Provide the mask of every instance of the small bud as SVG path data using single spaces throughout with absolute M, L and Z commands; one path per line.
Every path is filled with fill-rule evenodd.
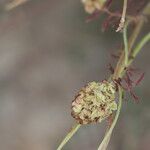
M 100 122 L 111 115 L 113 112 L 113 111 L 117 110 L 117 104 L 115 101 L 115 96 L 116 90 L 115 86 L 113 82 L 109 82 L 105 80 L 99 83 L 95 82 L 91 82 L 87 84 L 84 88 L 82 88 L 78 94 L 75 98 L 75 99 L 72 103 L 72 116 L 76 119 L 78 123 L 83 124 L 87 124 L 95 122 Z
M 86 12 L 90 14 L 94 13 L 96 10 L 101 10 L 101 9 L 104 5 L 107 0 L 81 0 L 84 5 L 85 9 Z

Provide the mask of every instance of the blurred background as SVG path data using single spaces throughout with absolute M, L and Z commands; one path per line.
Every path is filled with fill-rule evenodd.
M 108 64 L 117 62 L 110 55 L 118 50 L 118 45 L 122 39 L 122 35 L 115 33 L 114 29 L 103 33 L 101 31 L 101 24 L 102 18 L 89 23 L 85 23 L 87 16 L 79 0 L 30 0 L 17 7 L 13 8 L 16 4 L 9 5 L 12 0 L 0 0 L 0 150 L 55 150 L 68 131 L 75 122 L 70 113 L 71 102 L 74 98 L 74 96 L 83 85 L 90 81 L 100 81 L 110 76 L 108 68 Z M 150 74 L 149 66 L 150 62 L 150 44 L 147 44 L 138 56 L 134 65 L 142 70 L 140 71 L 145 73 L 145 77 L 141 84 L 134 89 L 140 98 L 140 102 L 138 104 L 133 101 L 129 95 L 124 102 L 123 108 L 108 149 L 111 150 L 148 150 L 150 147 Z M 100 143 L 105 132 L 106 122 L 100 124 L 83 126 L 65 147 L 64 150 L 95 150 Z M 148 23 L 143 31 L 145 33 L 148 29 Z

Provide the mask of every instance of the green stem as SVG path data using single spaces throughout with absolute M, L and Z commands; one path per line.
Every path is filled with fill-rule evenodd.
M 128 41 L 128 51 L 129 55 L 135 42 L 143 26 L 144 22 L 144 18 L 142 17 L 141 17 L 138 23 L 133 32 Z M 118 79 L 116 78 L 123 76 L 121 75 L 123 70 L 124 70 L 124 57 L 125 55 L 124 50 L 123 50 L 118 62 L 117 63 L 113 77 L 113 79 Z
M 66 136 L 60 144 L 58 148 L 57 149 L 57 150 L 61 150 L 64 146 L 72 137 L 77 131 L 81 126 L 80 124 L 77 124 L 73 126 L 71 130 Z
M 128 41 L 129 45 L 128 43 L 129 47 L 128 46 L 129 53 L 131 51 L 134 44 L 142 28 L 144 24 L 144 19 L 145 18 L 141 17 L 139 19 L 139 23 L 138 21 L 137 25 L 134 30 L 130 38 L 129 39 L 129 43 Z
M 150 31 L 148 34 L 143 37 L 143 38 L 133 51 L 131 55 L 131 58 L 128 64 L 128 66 L 129 66 L 137 55 L 145 44 L 149 41 L 150 41 Z
M 111 136 L 113 130 L 117 122 L 120 112 L 122 104 L 122 97 L 123 93 L 122 95 L 123 92 L 120 86 L 119 88 L 119 98 L 118 107 L 115 117 L 111 126 L 105 136 L 103 140 L 98 149 L 99 150 L 106 150 L 107 147 Z
M 124 58 L 125 62 L 124 61 L 125 64 L 125 68 L 127 66 L 128 62 L 128 46 L 127 33 L 127 25 L 129 24 L 126 24 L 123 30 L 123 38 L 124 44 L 125 56 L 125 60 Z

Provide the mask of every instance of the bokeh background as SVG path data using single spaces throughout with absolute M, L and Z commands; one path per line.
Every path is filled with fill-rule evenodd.
M 89 23 L 85 22 L 87 16 L 79 0 L 31 0 L 9 11 L 3 8 L 12 0 L 1 0 L 0 3 L 0 150 L 55 150 L 58 145 L 74 123 L 74 119 L 70 115 L 71 102 L 79 89 L 89 81 L 100 81 L 106 78 L 110 75 L 108 68 L 109 63 L 115 63 L 115 60 L 109 56 L 118 50 L 118 46 L 122 39 L 122 34 L 116 34 L 114 30 L 109 30 L 103 34 L 101 31 L 101 24 L 102 18 Z M 149 50 L 150 44 L 147 44 L 138 56 L 134 65 L 142 70 L 140 71 L 145 73 L 145 77 L 141 84 L 134 89 L 140 98 L 139 104 L 134 103 L 131 97 L 127 97 L 123 104 L 123 109 L 109 146 L 108 150 L 146 150 L 150 149 L 150 74 L 149 66 L 150 62 L 150 52 Z M 96 150 L 104 135 L 106 123 L 104 122 L 100 124 L 83 126 L 65 147 L 64 150 Z M 147 32 L 149 24 L 147 23 L 143 32 Z

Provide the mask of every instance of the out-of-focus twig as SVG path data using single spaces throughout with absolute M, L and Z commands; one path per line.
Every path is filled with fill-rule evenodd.
M 23 4 L 28 1 L 30 0 L 13 0 L 13 1 L 7 4 L 6 3 L 5 10 L 8 11 L 9 11 Z
M 150 15 L 150 4 L 149 2 L 146 8 L 143 13 L 145 15 Z

